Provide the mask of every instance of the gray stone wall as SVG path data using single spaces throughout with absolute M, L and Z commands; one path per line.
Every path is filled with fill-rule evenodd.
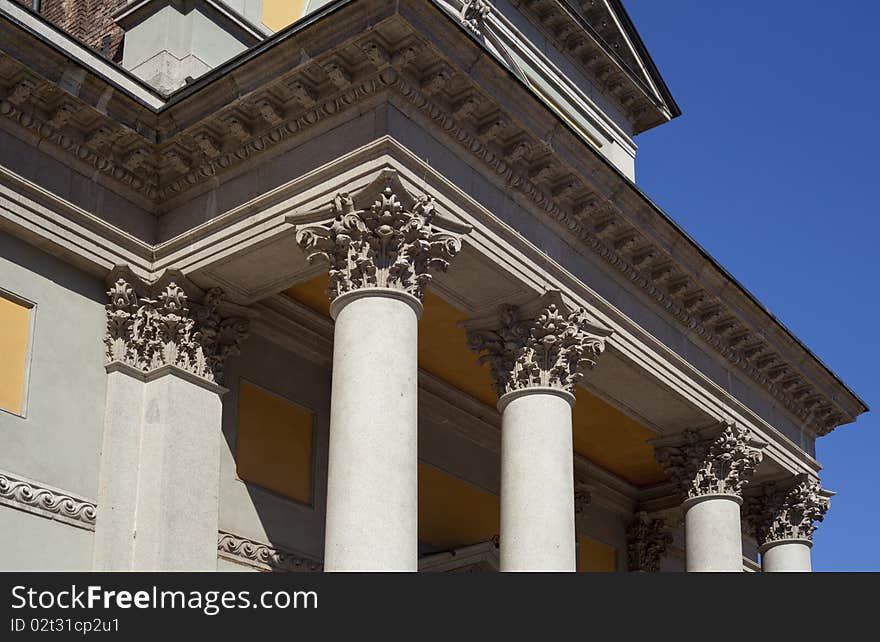
M 4 233 L 0 233 L 0 287 L 35 304 L 26 414 L 23 418 L 0 410 L 0 470 L 94 501 L 98 493 L 99 459 L 103 427 L 105 394 L 104 350 L 103 339 L 105 324 L 103 283 Z M 0 506 L 0 569 L 90 569 L 92 556 L 92 532 L 57 521 L 49 515 L 19 510 L 5 501 Z

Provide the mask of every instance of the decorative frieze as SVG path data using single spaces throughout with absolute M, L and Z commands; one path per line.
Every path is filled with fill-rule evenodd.
M 790 540 L 811 541 L 818 522 L 822 522 L 827 511 L 830 507 L 831 492 L 821 488 L 820 482 L 805 475 L 798 475 L 794 482 L 769 484 L 764 485 L 757 494 L 748 496 L 746 500 L 744 513 L 760 547 L 776 542 Z
M 464 324 L 468 332 L 468 345 L 474 352 L 481 353 L 480 362 L 490 365 L 496 391 L 499 397 L 509 392 L 532 387 L 558 388 L 574 394 L 576 384 L 583 376 L 583 369 L 596 366 L 599 355 L 605 350 L 605 340 L 612 332 L 592 324 L 583 309 L 569 310 L 558 291 L 549 291 L 530 306 L 505 305 L 500 307 L 497 316 L 468 322 Z
M 0 504 L 70 524 L 88 530 L 94 530 L 97 510 L 96 504 L 91 501 L 8 472 L 0 471 Z
M 108 363 L 120 362 L 146 373 L 165 366 L 174 366 L 213 383 L 221 383 L 226 362 L 229 357 L 239 354 L 241 341 L 247 336 L 249 321 L 240 317 L 223 317 L 220 312 L 222 290 L 213 289 L 206 293 L 201 304 L 194 303 L 178 283 L 173 280 L 163 285 L 151 287 L 120 276 L 113 283 L 108 293 L 111 302 L 107 305 L 106 359 Z M 144 291 L 141 295 L 136 291 L 135 284 Z
M 332 220 L 323 224 L 303 228 L 297 231 L 296 240 L 308 254 L 309 263 L 319 259 L 329 263 L 329 295 L 332 300 L 349 291 L 371 288 L 388 288 L 403 291 L 421 300 L 425 289 L 432 278 L 431 271 L 447 269 L 450 261 L 462 248 L 460 235 L 442 229 L 436 225 L 437 215 L 433 199 L 428 195 L 412 199 L 403 189 L 399 181 L 389 177 L 383 190 L 367 208 L 357 209 L 353 197 L 345 193 L 337 195 L 332 204 Z
M 767 445 L 754 437 L 749 430 L 736 424 L 725 423 L 707 429 L 699 430 L 687 430 L 671 439 L 667 438 L 654 441 L 656 458 L 673 481 L 677 483 L 684 498 L 689 500 L 711 495 L 731 495 L 742 499 L 742 491 L 751 479 L 763 456 L 762 449 Z
M 651 517 L 643 511 L 636 514 L 634 519 L 627 527 L 627 548 L 628 570 L 632 572 L 659 572 L 661 561 L 665 555 L 668 547 L 672 542 L 672 536 L 667 527 L 664 519 Z
M 323 563 L 303 555 L 283 550 L 264 543 L 220 530 L 218 537 L 218 553 L 220 557 L 242 564 L 268 571 L 283 572 L 315 572 L 323 570 Z

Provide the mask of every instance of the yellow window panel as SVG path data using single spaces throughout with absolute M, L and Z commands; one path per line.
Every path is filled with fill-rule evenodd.
M 577 566 L 579 572 L 600 572 L 611 573 L 616 572 L 616 549 L 612 547 L 592 539 L 581 535 L 578 539 Z
M 241 382 L 239 394 L 239 416 L 236 452 L 237 472 L 240 479 L 258 485 L 305 504 L 311 504 L 312 439 L 313 427 L 313 413 L 305 409 L 246 382 Z
M 23 414 L 24 406 L 31 308 L 0 295 L 0 408 L 18 415 Z
M 418 475 L 418 520 L 419 540 L 440 548 L 451 549 L 487 541 L 499 534 L 500 516 L 499 497 L 428 465 L 420 464 Z

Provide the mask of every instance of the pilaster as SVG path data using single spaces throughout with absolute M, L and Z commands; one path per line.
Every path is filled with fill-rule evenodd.
M 216 538 L 218 514 L 219 461 L 221 440 L 222 380 L 226 360 L 237 353 L 249 327 L 247 319 L 229 314 L 219 289 L 203 294 L 179 275 L 169 275 L 153 284 L 142 283 L 122 268 L 111 274 L 106 337 L 108 382 L 96 528 L 94 563 L 97 570 L 212 570 L 216 568 Z

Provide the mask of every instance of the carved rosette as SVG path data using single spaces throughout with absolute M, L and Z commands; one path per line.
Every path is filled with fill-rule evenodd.
M 559 293 L 554 291 L 543 296 L 536 314 L 532 315 L 521 307 L 506 305 L 500 307 L 494 328 L 480 327 L 480 322 L 467 324 L 469 346 L 474 352 L 481 353 L 480 362 L 490 365 L 496 391 L 500 397 L 512 391 L 535 387 L 557 388 L 573 394 L 577 383 L 583 376 L 583 369 L 595 367 L 599 356 L 605 349 L 605 340 L 612 332 L 590 324 L 583 309 L 568 310 L 562 301 Z
M 659 572 L 661 559 L 665 556 L 668 547 L 672 542 L 672 536 L 666 526 L 665 520 L 658 518 L 652 518 L 645 512 L 639 512 L 627 528 L 627 539 L 628 571 L 633 572 Z
M 332 203 L 333 219 L 328 223 L 303 228 L 297 232 L 296 241 L 308 254 L 308 261 L 323 260 L 329 264 L 329 295 L 332 300 L 347 292 L 369 288 L 389 288 L 407 292 L 421 301 L 433 270 L 446 271 L 451 259 L 460 252 L 462 245 L 460 237 L 435 226 L 436 210 L 433 198 L 426 196 L 416 198 L 411 206 L 405 206 L 390 180 L 377 199 L 367 209 L 356 209 L 353 197 L 344 193 L 337 195 Z
M 745 517 L 753 532 L 760 548 L 779 541 L 793 540 L 811 541 L 818 522 L 822 522 L 827 511 L 830 507 L 830 492 L 822 489 L 819 481 L 800 474 L 794 484 L 769 484 L 764 486 L 759 494 L 747 498 L 745 508 Z
M 249 322 L 241 317 L 222 317 L 219 311 L 223 291 L 217 289 L 209 290 L 202 304 L 192 302 L 182 288 L 172 281 L 152 294 L 139 296 L 130 282 L 120 276 L 107 292 L 111 302 L 107 305 L 107 332 L 105 338 L 107 363 L 121 362 L 144 372 L 149 372 L 164 366 L 175 366 L 213 383 L 222 382 L 226 359 L 240 353 L 240 343 L 247 335 Z
M 750 480 L 763 457 L 762 449 L 767 445 L 753 437 L 749 430 L 734 424 L 724 424 L 708 430 L 685 430 L 676 443 L 655 446 L 656 460 L 679 486 L 684 497 L 689 500 L 710 495 L 732 495 L 741 499 L 743 490 Z

